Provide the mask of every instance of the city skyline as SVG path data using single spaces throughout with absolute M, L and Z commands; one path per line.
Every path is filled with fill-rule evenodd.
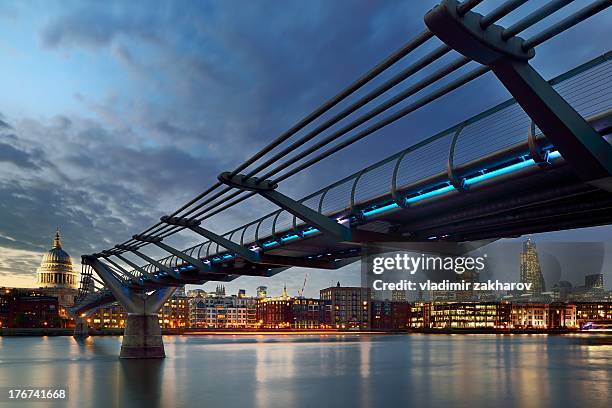
M 522 270 L 525 251 L 535 251 L 535 261 L 538 265 L 538 269 L 543 276 L 547 291 L 552 290 L 560 281 L 568 281 L 574 286 L 583 286 L 587 275 L 599 274 L 603 275 L 604 289 L 612 287 L 609 271 L 612 270 L 612 244 L 607 248 L 599 243 L 574 243 L 543 241 L 544 250 L 538 251 L 535 245 L 534 234 L 525 239 L 506 240 L 491 244 L 480 250 L 488 254 L 488 265 L 481 280 L 500 279 L 510 282 L 524 281 Z M 257 291 L 260 286 L 265 286 L 269 297 L 281 296 L 285 291 L 291 296 L 316 297 L 321 289 L 335 286 L 338 281 L 344 286 L 359 286 L 363 283 L 354 277 L 360 275 L 345 267 L 344 271 L 354 275 L 345 280 L 337 278 L 340 274 L 331 276 L 327 285 L 316 287 L 309 280 L 311 274 L 329 274 L 329 270 L 304 269 L 304 280 L 287 282 L 282 275 L 265 278 L 243 277 L 238 280 L 221 284 L 230 296 L 244 290 L 248 296 L 257 296 Z M 33 278 L 19 286 L 2 283 L 0 286 L 11 287 L 36 288 L 54 285 L 46 285 L 40 281 L 42 273 L 50 267 L 44 265 L 50 253 L 60 250 L 62 257 L 67 257 L 68 264 L 74 261 L 67 252 L 63 251 L 59 225 L 54 232 L 49 251 L 45 254 L 41 254 L 39 262 L 41 266 L 33 272 Z M 185 285 L 186 290 L 203 289 L 209 293 L 213 293 L 219 285 L 217 281 L 201 285 Z M 587 254 L 592 264 L 590 265 L 577 256 L 578 252 L 583 255 Z M 579 260 L 573 267 L 567 268 L 567 260 Z M 413 300 L 419 295 L 416 291 L 412 294 L 408 293 L 408 299 Z M 420 272 L 414 277 L 421 281 L 427 277 Z M 73 264 L 73 271 L 79 272 L 79 264 Z M 352 268 L 362 268 L 358 263 L 354 263 Z M 322 280 L 315 280 L 316 285 Z M 575 265 L 582 265 L 578 269 Z M 81 282 L 77 282 L 77 288 Z
M 112 8 L 52 4 L 43 20 L 32 3 L 1 4 L 5 76 L 0 80 L 6 95 L 0 97 L 0 197 L 4 205 L 0 226 L 0 280 L 18 287 L 29 281 L 48 243 L 47 233 L 62 223 L 69 253 L 75 258 L 127 238 L 199 191 L 220 173 L 277 134 L 351 78 L 359 75 L 371 60 L 378 60 L 421 29 L 422 21 L 410 17 L 423 15 L 433 3 L 386 3 L 378 8 L 362 2 L 351 19 L 342 18 L 344 9 L 336 3 L 322 2 L 315 7 L 292 3 L 230 10 L 222 3 L 185 12 L 169 5 L 164 11 L 145 10 L 139 3 L 118 3 Z M 375 143 L 365 141 L 309 175 L 304 175 L 281 189 L 295 197 L 354 169 L 347 159 L 352 153 L 378 159 L 506 98 L 507 94 L 493 77 L 486 76 L 478 86 L 489 92 L 475 94 L 470 86 L 379 135 Z M 606 51 L 606 33 L 594 27 L 606 27 L 603 16 L 594 16 L 591 24 L 582 24 L 539 48 L 535 64 L 545 77 L 556 75 Z M 223 231 L 271 208 L 263 201 L 255 201 L 213 222 L 213 229 Z M 313 288 L 338 280 L 358 284 L 358 266 L 352 265 L 330 275 L 327 271 L 313 271 L 309 278 Z M 300 288 L 306 270 L 296 268 L 264 282 L 278 292 L 285 283 L 294 292 Z M 565 240 L 605 239 L 611 235 L 609 227 L 564 233 Z M 257 287 L 259 279 L 243 277 L 228 287 Z M 439 112 L 447 103 L 463 105 L 462 113 L 444 110 L 443 121 Z M 194 236 L 176 239 L 175 246 L 185 247 L 199 240 Z M 240 145 L 241 149 L 226 149 L 218 137 L 221 133 L 228 143 Z M 518 12 L 523 16 L 542 3 L 534 1 Z M 590 38 L 589 46 L 571 47 L 581 38 Z M 564 13 L 575 11 L 580 4 L 568 6 Z M 299 25 L 287 24 L 293 15 Z M 264 28 L 258 22 L 265 17 L 268 23 Z M 494 6 L 483 5 L 483 13 Z M 564 44 L 563 57 L 557 51 Z

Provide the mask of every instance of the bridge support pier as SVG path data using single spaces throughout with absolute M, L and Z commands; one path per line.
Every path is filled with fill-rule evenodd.
M 157 314 L 135 314 L 129 313 L 128 316 L 121 347 L 120 358 L 129 359 L 156 358 L 165 358 L 165 352 L 161 334 L 161 329 L 158 320 Z
M 82 256 L 82 262 L 92 267 L 111 291 L 115 297 L 128 313 L 128 317 L 121 347 L 120 358 L 127 359 L 164 358 L 165 354 L 157 312 L 175 291 L 176 287 L 167 287 L 148 292 L 137 286 L 133 286 L 117 278 L 107 266 L 94 256 Z
M 75 320 L 76 323 L 75 328 L 73 335 L 74 339 L 83 339 L 89 337 L 89 328 L 85 317 L 77 317 Z

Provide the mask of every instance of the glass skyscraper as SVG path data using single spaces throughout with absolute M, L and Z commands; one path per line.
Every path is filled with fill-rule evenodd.
M 527 284 L 532 283 L 529 293 L 541 293 L 545 291 L 545 282 L 543 277 L 535 243 L 530 239 L 529 239 L 523 243 L 523 249 L 521 254 L 520 271 L 520 281 Z

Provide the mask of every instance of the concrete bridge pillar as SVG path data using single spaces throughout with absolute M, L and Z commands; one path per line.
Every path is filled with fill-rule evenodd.
M 86 318 L 84 317 L 76 317 L 75 321 L 76 323 L 74 332 L 73 337 L 76 339 L 83 339 L 89 337 L 89 329 Z
M 166 287 L 147 292 L 142 288 L 132 286 L 121 280 L 103 263 L 93 256 L 84 256 L 82 262 L 91 266 L 104 282 L 127 312 L 128 316 L 121 347 L 120 358 L 127 359 L 164 358 L 165 354 L 157 313 L 166 301 L 174 292 L 176 288 L 172 287 Z
M 128 316 L 121 347 L 120 358 L 165 358 L 165 352 L 161 334 L 161 329 L 158 320 L 157 314 L 135 314 L 129 313 Z
M 128 313 L 128 315 L 119 358 L 130 359 L 155 358 L 165 358 L 165 352 L 158 317 L 158 312 L 165 302 L 175 291 L 174 286 L 157 290 L 150 294 L 133 291 L 131 302 L 122 303 Z

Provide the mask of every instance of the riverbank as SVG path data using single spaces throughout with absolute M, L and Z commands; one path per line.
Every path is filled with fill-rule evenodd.
M 556 329 L 441 329 L 418 329 L 387 331 L 377 330 L 337 330 L 333 329 L 319 330 L 281 329 L 242 329 L 230 328 L 226 329 L 186 328 L 179 329 L 162 329 L 162 335 L 317 335 L 368 334 L 485 334 L 567 334 L 578 333 L 587 334 L 591 333 L 612 335 L 612 331 L 598 330 Z M 69 328 L 0 328 L 0 336 L 72 336 L 75 329 Z M 120 336 L 124 334 L 122 328 L 111 329 L 89 329 L 89 336 Z

